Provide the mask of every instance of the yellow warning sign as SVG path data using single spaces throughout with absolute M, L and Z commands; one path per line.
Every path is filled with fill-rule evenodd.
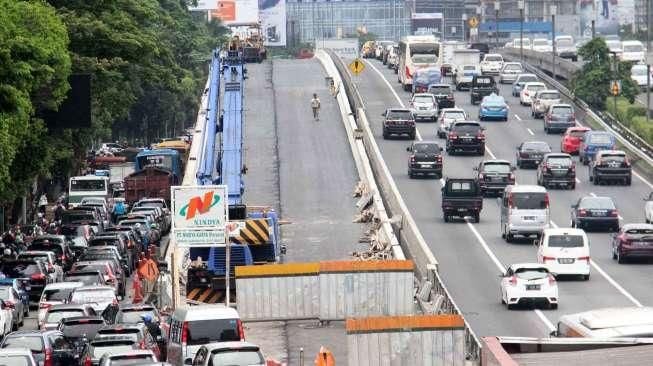
M 365 66 L 362 60 L 358 58 L 357 58 L 349 64 L 349 68 L 352 73 L 356 75 L 359 75 L 365 68 Z
M 468 20 L 468 24 L 470 28 L 477 28 L 479 24 L 478 18 L 474 16 Z
M 611 87 L 611 91 L 614 96 L 618 96 L 620 93 L 620 85 L 619 81 L 613 79 Z

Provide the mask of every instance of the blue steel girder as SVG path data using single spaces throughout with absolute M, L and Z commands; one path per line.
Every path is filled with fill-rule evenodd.
M 208 93 L 209 95 L 206 116 L 206 121 L 204 129 L 203 140 L 200 159 L 196 176 L 198 185 L 209 185 L 214 183 L 215 165 L 217 157 L 215 154 L 216 148 L 216 144 L 217 124 L 219 116 L 220 73 L 221 69 L 220 49 L 213 50 L 209 76 L 210 80 Z
M 224 91 L 222 107 L 223 118 L 222 123 L 222 147 L 220 153 L 220 180 L 222 184 L 226 184 L 228 189 L 229 205 L 241 204 L 244 190 L 243 167 L 243 128 L 244 74 L 245 70 L 241 54 L 229 52 L 227 57 L 223 61 L 223 77 Z

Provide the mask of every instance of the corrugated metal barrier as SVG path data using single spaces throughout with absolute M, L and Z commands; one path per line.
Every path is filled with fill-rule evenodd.
M 377 366 L 426 365 L 438 366 L 445 365 L 450 366 L 465 365 L 465 329 L 465 324 L 463 318 L 455 313 L 445 315 L 430 315 L 387 317 L 378 317 L 347 319 L 346 323 L 348 364 L 360 366 Z
M 305 319 L 340 320 L 353 316 L 394 315 L 409 315 L 414 313 L 413 295 L 414 291 L 414 266 L 412 261 L 390 260 L 386 261 L 338 261 L 248 266 L 238 266 L 235 271 L 236 277 L 237 305 L 240 316 L 245 320 L 254 321 Z

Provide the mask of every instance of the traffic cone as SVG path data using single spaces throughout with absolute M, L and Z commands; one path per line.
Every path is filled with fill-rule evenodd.
M 315 359 L 315 366 L 335 366 L 335 360 L 333 355 L 330 350 L 323 346 L 321 346 L 319 351 Z
M 135 304 L 137 303 L 141 303 L 143 300 L 142 287 L 141 289 L 140 277 L 137 271 L 134 275 L 133 284 L 133 291 L 134 293 L 132 302 Z

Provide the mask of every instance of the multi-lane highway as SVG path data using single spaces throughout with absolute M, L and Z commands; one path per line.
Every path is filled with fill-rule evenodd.
M 385 108 L 407 106 L 410 95 L 402 90 L 395 74 L 376 60 L 366 60 L 367 68 L 362 75 L 354 79 L 363 97 L 369 120 L 383 156 L 409 209 L 416 220 L 419 228 L 440 264 L 440 272 L 453 297 L 478 335 L 545 336 L 550 332 L 561 315 L 602 307 L 615 306 L 636 306 L 653 304 L 653 264 L 645 263 L 619 265 L 612 259 L 610 249 L 611 233 L 590 233 L 592 262 L 592 273 L 590 281 L 560 280 L 560 304 L 558 310 L 537 310 L 529 309 L 508 311 L 499 299 L 499 276 L 501 269 L 511 263 L 536 261 L 536 251 L 531 241 L 508 244 L 500 237 L 499 208 L 497 198 L 485 198 L 480 224 L 473 224 L 468 222 L 444 223 L 440 207 L 441 181 L 432 179 L 408 179 L 407 172 L 406 140 L 383 140 L 381 132 L 381 114 Z M 444 176 L 459 177 L 472 177 L 472 167 L 485 158 L 500 158 L 515 161 L 516 146 L 522 141 L 531 140 L 546 141 L 555 151 L 559 151 L 561 135 L 545 135 L 542 126 L 542 121 L 531 119 L 529 107 L 520 106 L 518 98 L 511 96 L 509 85 L 500 85 L 500 94 L 505 96 L 510 107 L 509 122 L 481 122 L 486 126 L 487 148 L 485 157 L 471 156 L 444 156 Z M 587 168 L 577 161 L 578 182 L 575 190 L 550 190 L 552 226 L 566 227 L 570 226 L 570 204 L 583 195 L 605 195 L 613 197 L 619 208 L 623 223 L 643 221 L 643 199 L 653 188 L 653 184 L 636 174 L 632 186 L 594 186 L 588 180 Z M 456 92 L 456 105 L 465 109 L 472 119 L 477 117 L 479 107 L 470 105 L 468 92 Z M 444 141 L 436 137 L 436 123 L 418 123 L 418 139 Z M 536 184 L 535 170 L 516 170 L 517 184 Z

